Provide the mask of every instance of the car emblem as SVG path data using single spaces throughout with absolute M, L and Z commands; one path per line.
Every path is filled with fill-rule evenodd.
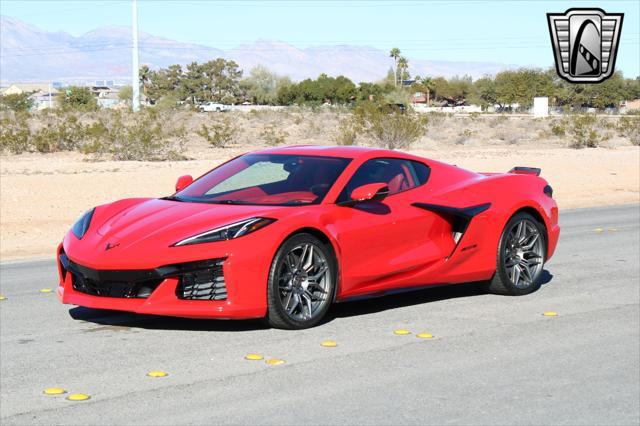
M 120 245 L 120 243 L 119 242 L 114 244 L 108 243 L 106 244 L 105 251 L 107 251 Z
M 549 30 L 554 53 L 556 69 L 559 76 L 567 81 L 575 83 L 599 83 L 609 78 L 613 74 L 624 14 L 620 13 L 607 14 L 601 9 L 573 8 L 567 10 L 564 14 L 552 13 L 547 14 Z

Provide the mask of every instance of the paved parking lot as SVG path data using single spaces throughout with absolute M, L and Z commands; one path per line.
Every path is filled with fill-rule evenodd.
M 535 294 L 518 298 L 483 294 L 471 283 L 334 306 L 327 323 L 306 331 L 285 331 L 265 328 L 259 321 L 204 321 L 136 316 L 60 305 L 54 293 L 40 293 L 41 288 L 55 288 L 56 274 L 54 261 L 2 264 L 0 292 L 7 299 L 0 301 L 0 423 L 5 424 L 517 424 L 597 424 L 636 425 L 640 424 L 640 332 L 639 313 L 640 205 L 567 211 L 561 216 L 562 233 L 556 257 L 546 266 L 545 285 Z M 46 396 L 41 392 L 52 386 L 92 396 L 88 401 L 70 402 L 63 396 Z M 249 352 L 286 361 L 278 366 L 244 359 Z M 166 371 L 167 377 L 147 377 L 150 370 Z M 338 342 L 336 347 L 324 347 L 319 344 L 328 339 Z M 415 337 L 421 331 L 433 334 L 432 340 Z M 412 334 L 394 335 L 394 329 L 409 329 Z M 542 316 L 545 311 L 556 311 L 558 316 Z

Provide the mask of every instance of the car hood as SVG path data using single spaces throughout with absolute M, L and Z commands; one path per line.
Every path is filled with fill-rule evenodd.
M 181 240 L 202 232 L 248 218 L 258 216 L 279 219 L 282 215 L 283 207 L 275 206 L 260 206 L 228 205 L 182 202 L 159 199 L 138 199 L 131 203 L 126 200 L 97 208 L 87 233 L 83 239 L 92 244 L 106 243 L 117 244 L 123 249 L 144 243 L 159 244 L 169 246 Z

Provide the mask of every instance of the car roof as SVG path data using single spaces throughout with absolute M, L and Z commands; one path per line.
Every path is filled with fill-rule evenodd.
M 397 151 L 356 146 L 335 146 L 313 145 L 293 145 L 295 146 L 279 147 L 252 152 L 252 154 L 279 154 L 310 155 L 334 157 L 357 159 L 355 158 L 389 157 L 411 158 L 414 156 Z

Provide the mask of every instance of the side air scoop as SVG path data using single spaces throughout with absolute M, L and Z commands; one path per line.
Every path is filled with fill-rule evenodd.
M 491 207 L 491 203 L 487 203 L 463 208 L 452 207 L 448 206 L 417 202 L 410 205 L 439 214 L 447 218 L 447 219 L 451 224 L 452 232 L 452 236 L 457 246 L 465 232 L 471 220 L 477 215 L 485 211 Z

